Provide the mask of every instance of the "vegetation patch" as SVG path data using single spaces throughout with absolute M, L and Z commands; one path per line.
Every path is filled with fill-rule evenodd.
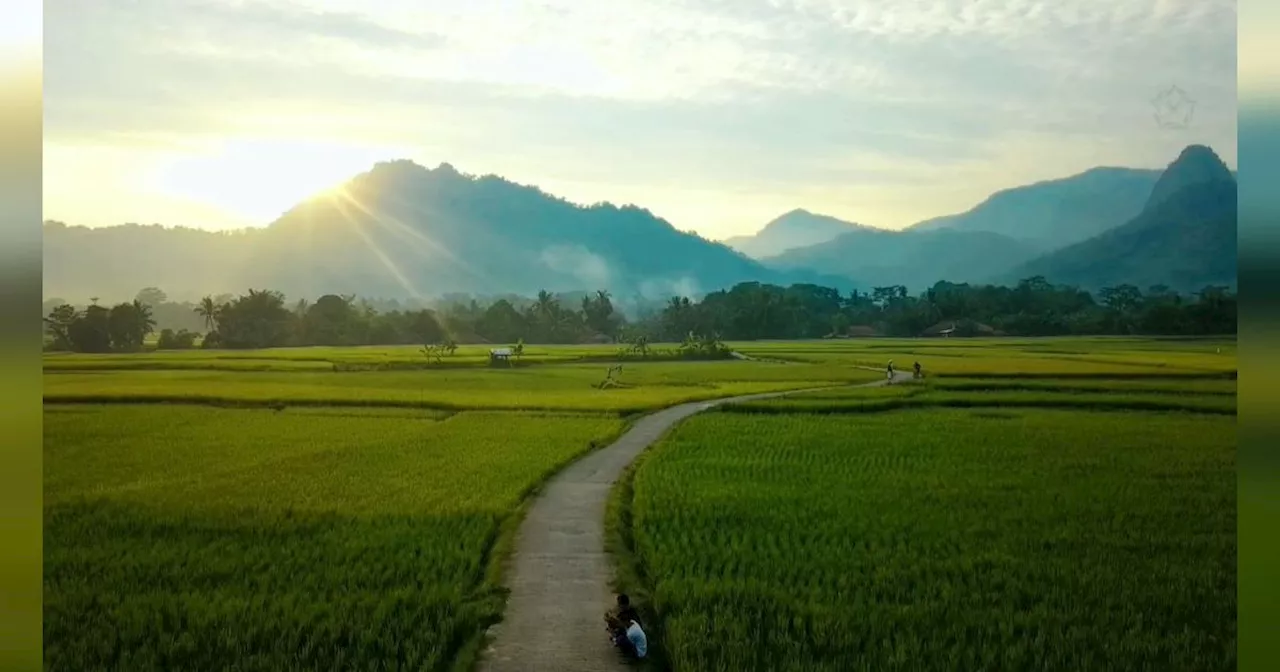
M 713 413 L 691 418 L 651 452 L 636 472 L 630 514 L 635 553 L 661 621 L 662 645 L 673 669 L 870 670 L 919 669 L 1236 669 L 1235 422 L 1230 418 L 1197 414 L 1099 413 L 1046 410 L 1000 411 L 1014 417 L 999 422 L 967 411 L 937 409 L 813 420 L 810 416 Z
M 1084 378 L 1005 378 L 968 379 L 940 378 L 929 382 L 931 388 L 955 392 L 1040 391 L 1050 391 L 1060 393 L 1114 393 L 1136 392 L 1158 394 L 1207 396 L 1211 395 L 1232 396 L 1237 395 L 1237 383 L 1233 380 L 1222 378 L 1145 378 L 1127 379 L 1105 378 L 1090 379 Z
M 501 614 L 501 591 L 488 577 L 491 550 L 505 521 L 544 477 L 592 446 L 605 443 L 621 431 L 623 421 L 606 416 L 469 413 L 429 420 L 378 413 L 356 415 L 174 407 L 51 407 L 45 418 L 44 662 L 51 669 L 386 668 L 449 670 L 459 652 Z
M 1049 408 L 1106 411 L 1179 411 L 1231 415 L 1237 414 L 1236 397 L 1217 395 L 1198 396 L 1139 393 L 1105 394 L 1080 392 L 1072 393 L 1058 393 L 1050 391 L 1003 391 L 988 393 L 975 393 L 936 391 L 924 387 L 907 392 L 883 396 L 833 394 L 822 397 L 810 397 L 804 394 L 720 406 L 713 412 L 747 414 L 755 413 L 774 414 L 803 413 L 831 414 L 872 413 L 915 408 Z
M 603 390 L 598 387 L 610 367 L 597 364 L 579 364 L 537 368 L 362 372 L 358 373 L 251 371 L 240 372 L 183 370 L 163 371 L 108 371 L 48 373 L 43 378 L 45 403 L 198 403 L 252 406 L 390 406 L 444 409 L 561 410 L 630 413 L 656 409 L 683 402 L 867 380 L 875 375 L 853 369 L 835 370 L 817 366 L 797 367 L 747 362 L 723 361 L 717 362 L 651 363 L 624 364 L 624 387 Z

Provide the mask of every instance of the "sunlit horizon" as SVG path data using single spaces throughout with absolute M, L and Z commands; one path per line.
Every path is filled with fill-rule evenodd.
M 264 227 L 299 202 L 388 160 L 408 159 L 430 168 L 446 162 L 471 175 L 494 174 L 581 203 L 636 204 L 683 229 L 714 240 L 755 232 L 775 217 L 798 208 L 888 230 L 970 209 L 995 192 L 1104 166 L 1162 169 L 1188 144 L 1206 144 L 1236 168 L 1236 3 L 1139 0 L 1073 3 L 920 0 L 911 2 L 758 3 L 736 6 L 615 0 L 599 3 L 379 3 L 375 9 L 350 0 L 264 1 L 220 5 L 184 0 L 89 5 L 55 0 L 46 3 L 44 217 L 76 225 L 156 224 L 218 230 Z M 1162 127 L 1152 119 L 1151 99 L 1173 85 L 1195 99 L 1195 117 L 1182 128 Z
M 287 172 L 244 171 L 221 151 L 211 157 L 207 154 L 177 155 L 160 162 L 161 167 L 150 173 L 151 195 L 163 202 L 175 200 L 195 214 L 195 221 L 164 221 L 133 217 L 118 221 L 80 221 L 46 214 L 45 220 L 61 221 L 69 225 L 96 228 L 128 224 L 155 225 L 223 231 L 265 228 L 294 207 L 308 200 L 341 193 L 344 183 L 380 163 L 406 159 L 432 169 L 449 160 L 432 161 L 401 154 L 384 154 L 364 163 L 338 164 L 292 164 L 304 169 L 302 174 Z M 684 227 L 650 203 L 589 196 L 576 199 L 568 194 L 575 192 L 590 193 L 589 185 L 562 183 L 559 190 L 533 180 L 524 180 L 508 175 L 499 175 L 513 183 L 535 186 L 584 207 L 596 202 L 609 202 L 619 206 L 630 204 L 646 208 L 681 230 L 691 231 L 715 240 L 755 233 L 776 217 L 797 209 L 853 221 L 854 217 L 801 204 L 747 210 L 761 214 L 758 222 L 714 236 L 707 236 L 695 227 Z M 1038 178 L 997 188 L 969 204 L 950 211 L 934 213 L 890 226 L 875 222 L 856 222 L 868 226 L 890 230 L 898 230 L 929 218 L 968 210 L 997 191 L 1022 186 L 1046 179 L 1064 178 L 1098 166 L 1088 166 L 1068 173 Z M 453 166 L 462 172 L 478 176 L 492 172 L 468 170 L 466 166 Z M 1111 166 L 1140 169 L 1163 169 L 1162 165 Z M 255 161 L 273 162 L 271 155 L 257 155 Z M 220 196 L 225 196 L 224 205 L 216 205 Z M 688 204 L 687 209 L 696 210 L 697 204 Z M 1236 166 L 1228 162 L 1228 167 L 1235 171 Z M 731 192 L 727 196 L 741 196 Z

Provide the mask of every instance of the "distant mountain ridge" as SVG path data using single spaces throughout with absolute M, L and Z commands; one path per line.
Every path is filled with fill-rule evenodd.
M 782 270 L 806 268 L 817 272 L 857 277 L 865 289 L 880 286 L 903 285 L 913 292 L 922 290 L 941 280 L 956 282 L 976 282 L 989 276 L 993 265 L 1007 268 L 1032 257 L 1038 251 L 1030 244 L 998 233 L 948 229 L 894 231 L 861 226 L 822 244 L 791 250 L 763 260 L 766 265 Z
M 755 235 L 756 252 L 813 240 L 817 242 L 754 259 L 727 246 L 676 229 L 669 222 L 638 206 L 580 205 L 499 177 L 464 175 L 446 163 L 432 170 L 406 160 L 383 162 L 349 180 L 341 189 L 300 203 L 265 228 L 233 232 L 131 225 L 92 229 L 48 222 L 44 226 L 44 294 L 82 303 L 94 295 L 106 300 L 130 299 L 142 287 L 159 286 L 177 300 L 254 288 L 279 289 L 294 299 L 332 293 L 382 298 L 425 298 L 453 293 L 488 295 L 610 290 L 618 301 L 699 295 L 746 281 L 780 284 L 809 283 L 845 289 L 901 284 L 916 292 L 939 281 L 1013 283 L 1033 275 L 1090 288 L 1121 282 L 1160 284 L 1193 289 L 1198 282 L 1235 281 L 1235 176 L 1208 147 L 1191 146 L 1163 172 L 1104 167 L 1059 180 L 1003 190 L 967 212 L 929 220 L 902 231 L 887 231 L 797 209 L 777 218 Z M 1098 230 L 1064 246 L 1053 243 Z
M 789 250 L 824 243 L 842 234 L 858 228 L 870 228 L 825 215 L 816 214 L 803 209 L 794 209 L 772 220 L 755 234 L 728 238 L 723 243 L 752 258 L 759 259 L 775 256 Z
M 1141 212 L 1162 171 L 1113 167 L 1097 167 L 1069 177 L 1045 181 L 998 191 L 967 212 L 925 220 L 907 228 L 914 230 L 931 230 L 945 228 L 960 231 L 983 231 L 997 233 L 1026 242 L 1044 252 L 1084 240 L 1124 223 Z
M 852 225 L 849 231 L 818 245 L 792 249 L 762 261 L 778 269 L 804 268 L 858 278 L 864 286 L 903 285 L 916 292 L 941 281 L 1014 285 L 1023 278 L 1042 274 L 1052 282 L 1096 289 L 1113 284 L 1166 285 L 1192 292 L 1208 284 L 1236 284 L 1235 203 L 1229 197 L 1235 175 L 1210 148 L 1192 144 L 1165 171 L 1103 167 L 1063 178 L 1002 190 L 965 213 L 930 219 L 897 232 Z
M 1184 149 L 1162 174 L 1150 193 L 1142 212 L 1128 222 L 1092 238 L 1039 257 L 991 279 L 1007 283 L 1021 277 L 1041 276 L 1056 284 L 1069 284 L 1092 290 L 1120 284 L 1132 284 L 1144 290 L 1153 285 L 1164 285 L 1180 291 L 1196 291 L 1208 285 L 1237 286 L 1237 186 L 1234 174 L 1209 147 L 1193 145 Z
M 791 272 L 771 270 L 725 246 L 675 229 L 670 223 L 637 206 L 581 206 L 496 176 L 468 177 L 446 163 L 432 170 L 406 160 L 383 162 L 349 180 L 343 188 L 297 205 L 265 228 L 232 233 L 133 226 L 92 229 L 45 224 L 45 295 L 129 297 L 143 286 L 160 286 L 175 297 L 244 290 L 249 287 L 278 289 L 295 298 L 332 293 L 398 298 L 451 293 L 520 293 L 608 289 L 621 299 L 631 295 L 660 299 L 673 295 L 697 295 L 744 281 L 825 283 L 834 286 L 851 286 L 847 279 L 820 275 L 801 269 Z

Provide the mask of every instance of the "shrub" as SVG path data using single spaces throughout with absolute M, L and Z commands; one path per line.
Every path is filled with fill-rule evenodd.
M 195 342 L 198 334 L 184 329 L 175 332 L 171 329 L 166 328 L 161 331 L 156 345 L 157 350 L 182 350 L 194 348 Z

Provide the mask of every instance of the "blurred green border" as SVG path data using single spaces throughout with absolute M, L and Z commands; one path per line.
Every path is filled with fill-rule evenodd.
M 0 466 L 0 671 L 20 671 L 41 669 L 42 607 L 42 496 L 40 323 L 25 317 L 18 320 L 0 320 L 0 430 L 4 436 Z M 0 43 L 0 315 L 35 316 L 41 301 L 42 120 L 40 44 Z M 5 20 L 29 20 L 41 15 L 6 4 Z M 38 26 L 20 26 L 11 35 L 32 27 L 39 36 Z
M 1280 193 L 1274 189 L 1280 178 L 1280 108 L 1280 63 L 1268 56 L 1273 50 L 1274 35 L 1280 27 L 1280 6 L 1268 0 L 1250 0 L 1239 8 L 1238 57 L 1240 72 L 1238 103 L 1239 249 L 1240 320 L 1238 397 L 1238 667 L 1246 671 L 1275 669 L 1280 656 L 1280 445 L 1280 417 L 1274 412 L 1280 397 L 1280 337 L 1280 223 Z

